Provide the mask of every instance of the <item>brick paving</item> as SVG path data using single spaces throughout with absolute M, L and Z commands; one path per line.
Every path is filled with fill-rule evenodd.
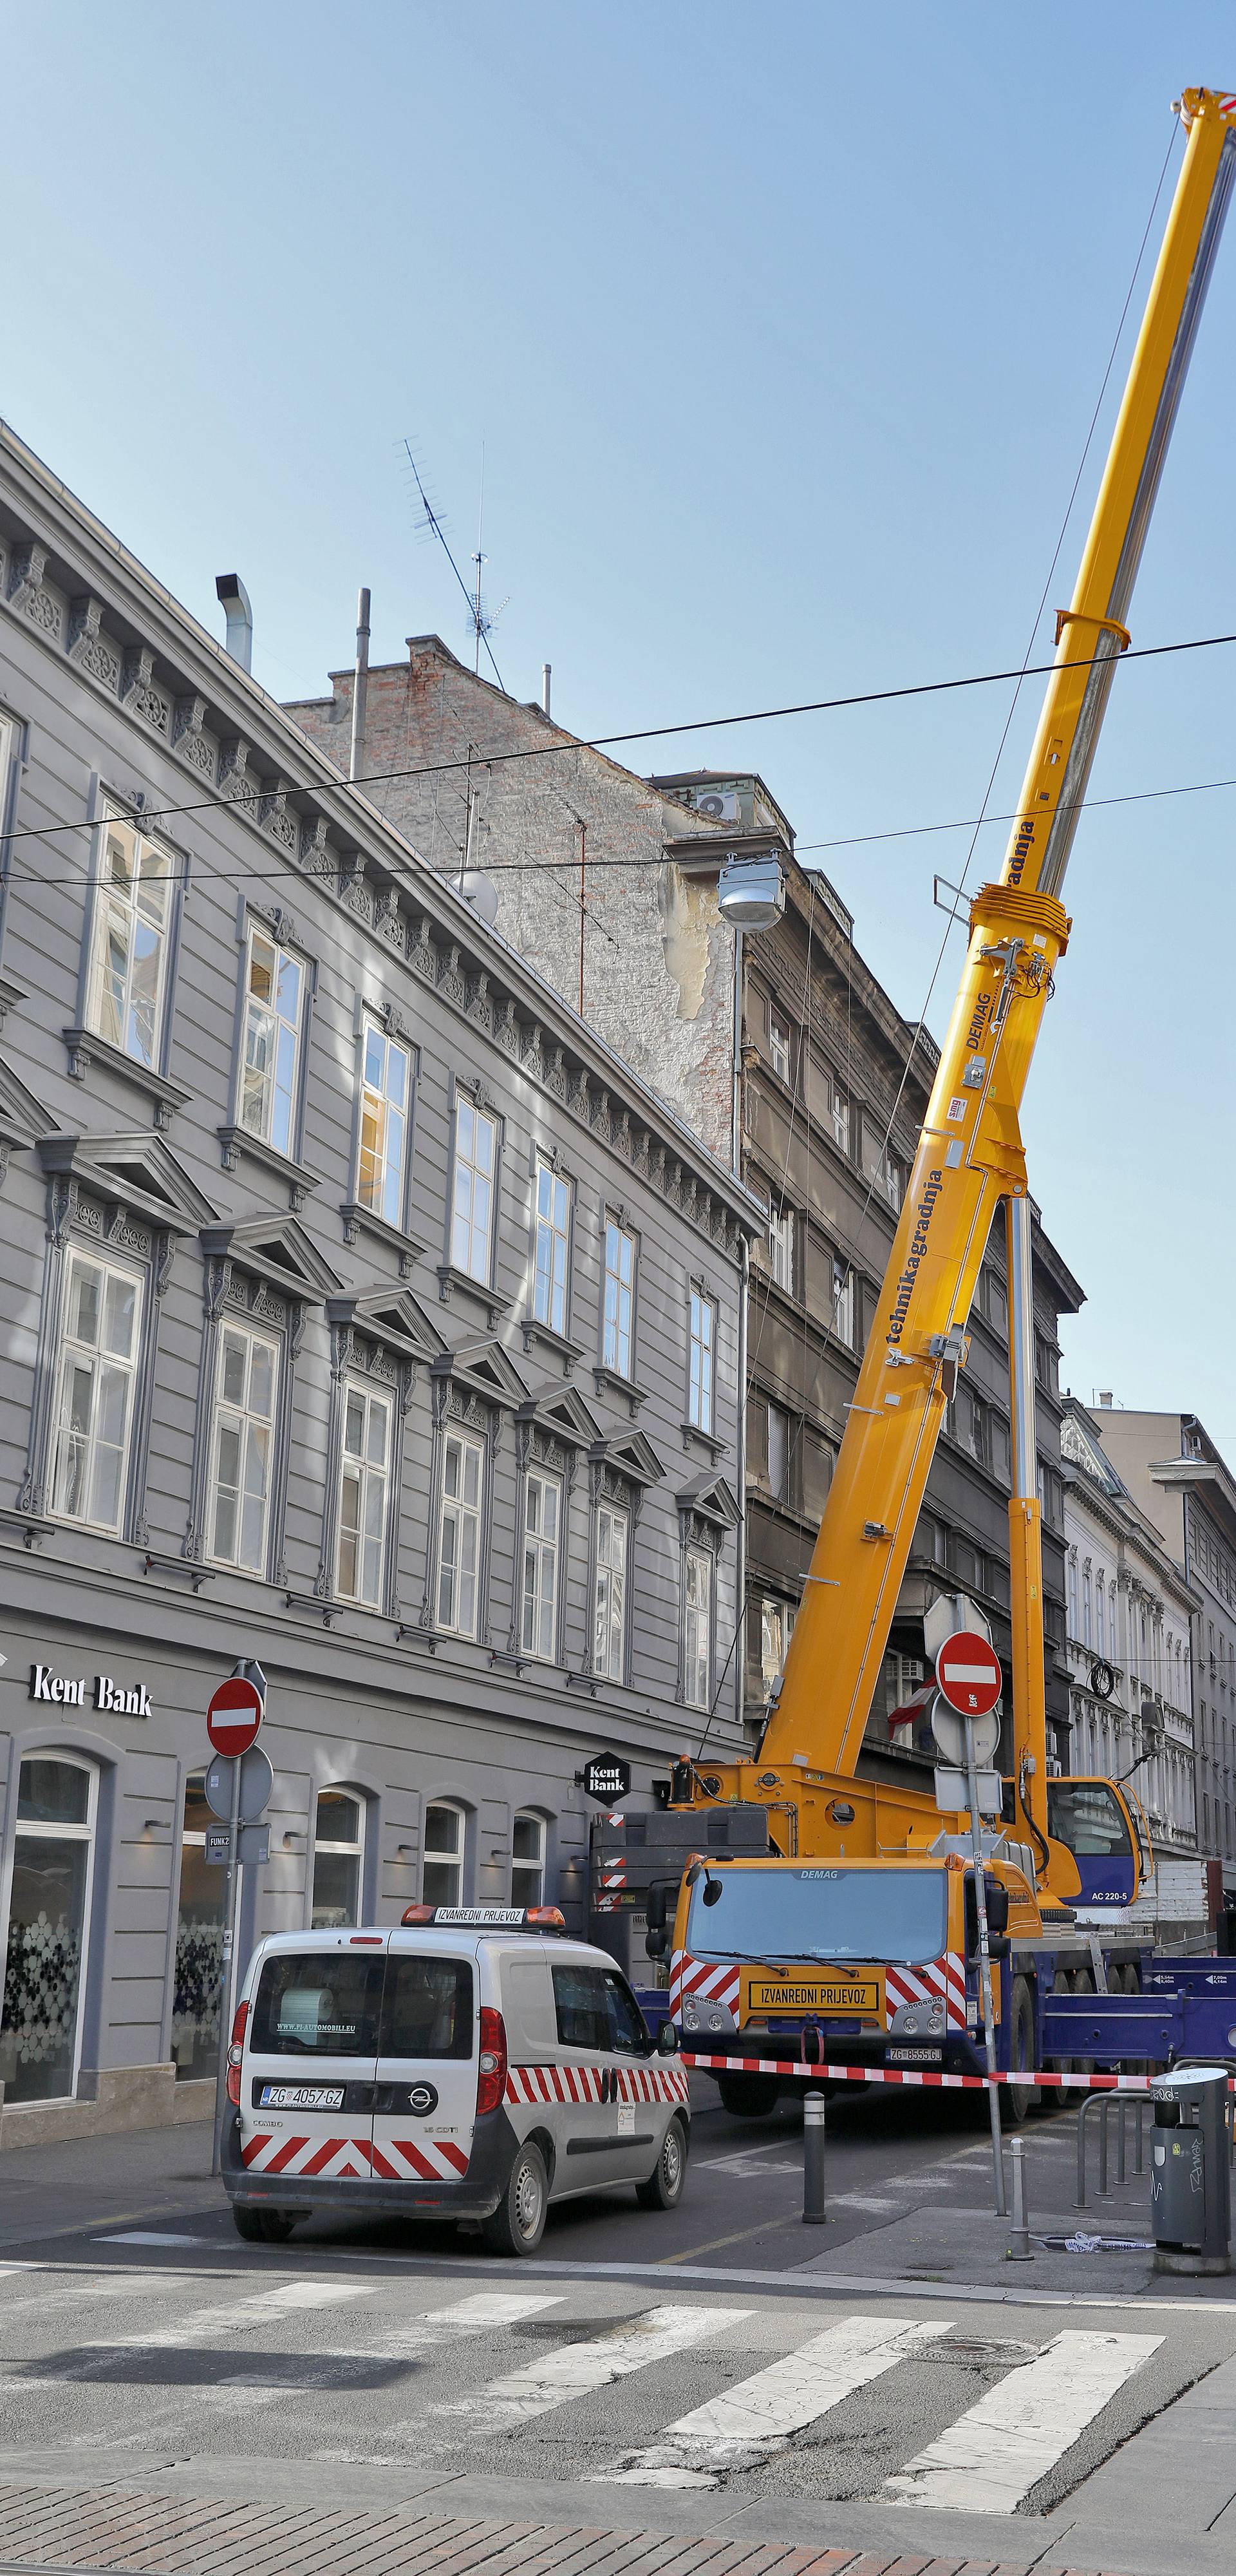
M 81 2576 L 223 2576 L 260 2562 L 264 2576 L 1031 2576 L 1028 2564 L 812 2547 L 745 2538 L 614 2531 L 583 2525 L 451 2516 L 413 2507 L 380 2514 L 349 2510 L 299 2512 L 213 2498 L 177 2499 L 105 2488 L 79 2489 L 0 2483 L 0 2576 L 54 2576 L 60 2569 Z

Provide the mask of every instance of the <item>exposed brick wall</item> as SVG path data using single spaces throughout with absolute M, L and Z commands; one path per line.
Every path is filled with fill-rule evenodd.
M 730 1158 L 734 939 L 718 912 L 715 883 L 688 876 L 663 854 L 665 839 L 693 832 L 724 841 L 724 833 L 548 721 L 537 707 L 520 704 L 465 669 L 436 636 L 410 639 L 408 664 L 376 667 L 369 676 L 362 774 L 459 763 L 426 776 L 376 779 L 364 792 L 431 865 L 447 873 L 459 867 L 465 844 L 469 782 L 474 796 L 472 864 L 490 874 L 498 895 L 497 930 L 570 1005 L 580 1008 L 580 859 L 584 856 L 583 1017 L 724 1159 Z M 293 720 L 346 771 L 349 750 L 353 675 L 332 673 L 333 698 L 290 705 Z M 504 762 L 485 754 L 542 751 L 556 744 L 550 756 Z

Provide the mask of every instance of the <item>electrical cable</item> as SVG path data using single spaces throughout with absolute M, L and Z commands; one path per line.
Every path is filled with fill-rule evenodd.
M 630 730 L 547 745 L 530 745 L 512 750 L 475 750 L 472 757 L 495 767 L 673 736 L 817 713 L 842 712 L 861 707 L 960 692 L 1012 680 L 1019 687 L 1027 676 L 1046 676 L 1067 669 L 1090 670 L 1094 656 L 974 673 L 957 677 Z M 433 776 L 466 768 L 466 756 L 449 760 L 344 777 L 286 782 L 286 793 L 324 794 L 397 780 Z M 218 793 L 191 802 L 154 807 L 142 819 L 149 824 L 200 812 L 231 810 L 258 802 L 267 791 L 259 785 L 230 797 Z M 1183 639 L 1158 646 L 1130 647 L 1120 658 L 1122 665 L 1145 659 L 1158 659 L 1236 644 L 1236 631 Z M 18 829 L 7 836 L 10 841 L 43 840 L 88 827 L 83 817 L 70 822 Z

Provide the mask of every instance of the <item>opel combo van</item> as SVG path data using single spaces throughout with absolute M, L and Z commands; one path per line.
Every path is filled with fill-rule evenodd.
M 313 2210 L 479 2221 L 493 2250 L 529 2255 L 540 2242 L 549 2203 L 631 2184 L 647 2209 L 671 2209 L 682 2192 L 689 2141 L 688 2081 L 668 2022 L 655 2045 L 631 1989 L 608 1954 L 556 1931 L 557 1909 L 415 1907 L 396 1929 L 345 1928 L 269 1936 L 256 1947 L 232 2029 L 223 2169 L 236 2227 L 243 2238 L 282 2241 Z

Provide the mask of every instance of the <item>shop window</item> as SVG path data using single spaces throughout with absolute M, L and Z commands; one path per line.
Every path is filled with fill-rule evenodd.
M 198 1772 L 187 1779 L 183 1806 L 180 1879 L 175 1956 L 171 2047 L 178 2080 L 214 2078 L 218 2061 L 223 1919 L 227 1870 L 205 1862 L 206 1827 L 219 1822 L 205 1801 L 204 1774 Z
M 356 1924 L 360 1919 L 364 1847 L 364 1806 L 354 1794 L 335 1789 L 324 1789 L 317 1798 L 313 1867 L 311 1929 L 325 1929 Z
M 8 2103 L 67 2098 L 75 2088 L 83 1981 L 85 1930 L 89 1907 L 96 1787 L 94 1769 L 72 1758 L 47 1754 L 24 1759 L 20 1767 L 15 1845 L 8 1922 L 3 2010 L 0 2020 L 0 2077 Z
M 511 1901 L 514 1906 L 533 1907 L 544 1903 L 546 1832 L 545 1820 L 533 1811 L 516 1813 L 514 1821 Z
M 440 1801 L 428 1804 L 425 1814 L 422 1878 L 422 1901 L 428 1904 L 454 1906 L 462 1901 L 465 1837 L 465 1818 L 462 1809 L 450 1802 Z

